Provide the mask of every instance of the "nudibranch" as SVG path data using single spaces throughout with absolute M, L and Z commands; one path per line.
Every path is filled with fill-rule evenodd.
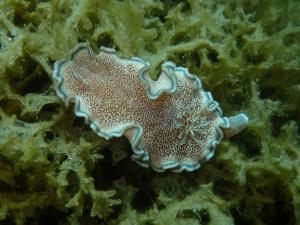
M 224 137 L 229 137 L 236 134 L 246 127 L 248 120 L 247 116 L 242 113 L 232 117 L 222 117 L 222 111 L 218 104 L 212 97 L 211 93 L 203 90 L 200 79 L 195 75 L 191 74 L 186 68 L 176 66 L 173 62 L 167 61 L 162 64 L 159 78 L 154 81 L 148 74 L 150 64 L 137 57 L 129 59 L 120 59 L 113 48 L 101 47 L 99 55 L 95 55 L 87 43 L 79 43 L 72 51 L 69 59 L 62 61 L 57 61 L 54 66 L 53 78 L 57 94 L 68 106 L 70 102 L 75 102 L 74 110 L 76 115 L 84 118 L 94 132 L 99 136 L 108 139 L 115 137 L 125 136 L 131 144 L 133 152 L 132 159 L 142 166 L 147 167 L 151 166 L 155 171 L 161 172 L 169 169 L 175 172 L 188 171 L 193 171 L 199 168 L 201 163 L 210 159 L 214 154 L 216 147 Z

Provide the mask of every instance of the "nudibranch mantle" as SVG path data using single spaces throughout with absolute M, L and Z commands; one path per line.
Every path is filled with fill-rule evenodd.
M 142 166 L 147 167 L 151 166 L 155 171 L 162 172 L 169 169 L 175 172 L 188 171 L 193 171 L 199 168 L 201 163 L 210 159 L 214 154 L 216 146 L 223 138 L 232 136 L 244 129 L 248 122 L 248 118 L 244 113 L 231 117 L 222 117 L 222 111 L 217 102 L 213 100 L 211 93 L 203 90 L 200 79 L 185 68 L 176 66 L 173 62 L 168 61 L 161 64 L 161 74 L 156 81 L 152 80 L 148 72 L 150 65 L 139 58 L 122 59 L 117 56 L 114 49 L 101 47 L 99 55 L 95 55 L 87 43 L 80 43 L 72 50 L 70 59 L 55 62 L 53 76 L 57 94 L 67 105 L 74 100 L 75 104 L 74 112 L 77 116 L 83 117 L 97 135 L 106 139 L 114 137 L 126 136 L 132 146 L 133 152 L 132 159 Z

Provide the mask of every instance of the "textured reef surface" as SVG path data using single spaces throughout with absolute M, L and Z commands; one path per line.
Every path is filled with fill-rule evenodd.
M 250 1 L 212 1 L 192 0 L 180 1 L 132 0 L 114 1 L 99 0 L 83 1 L 77 0 L 45 1 L 1 0 L 0 5 L 0 225 L 41 224 L 73 224 L 77 225 L 116 224 L 158 225 L 162 224 L 241 225 L 292 225 L 300 224 L 300 25 L 300 2 L 296 0 Z M 70 50 L 79 42 L 87 42 L 97 52 L 101 45 L 116 49 L 122 59 L 138 56 L 151 63 L 149 73 L 153 79 L 157 79 L 162 63 L 169 60 L 187 68 L 191 73 L 200 75 L 204 89 L 210 91 L 222 107 L 224 114 L 246 113 L 250 119 L 248 127 L 241 133 L 219 145 L 213 159 L 194 172 L 177 174 L 169 172 L 160 174 L 131 162 L 132 150 L 127 138 L 115 138 L 108 141 L 99 137 L 84 123 L 84 119 L 76 117 L 73 112 L 73 106 L 67 107 L 57 98 L 51 78 L 54 61 L 67 58 Z

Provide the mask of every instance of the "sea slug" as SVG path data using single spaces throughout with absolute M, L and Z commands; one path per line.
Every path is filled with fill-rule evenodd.
M 80 43 L 72 50 L 70 59 L 56 62 L 54 68 L 53 77 L 57 94 L 68 106 L 71 101 L 75 102 L 75 114 L 85 119 L 92 129 L 101 137 L 108 139 L 115 137 L 126 136 L 131 144 L 133 151 L 132 159 L 144 167 L 152 166 L 154 170 L 161 172 L 169 169 L 175 172 L 192 171 L 199 168 L 201 163 L 210 159 L 214 154 L 216 146 L 223 138 L 232 136 L 244 129 L 248 122 L 248 117 L 244 113 L 231 117 L 222 117 L 222 111 L 218 104 L 212 97 L 211 93 L 203 90 L 200 79 L 185 68 L 176 66 L 173 62 L 168 61 L 161 64 L 161 74 L 156 81 L 151 79 L 148 72 L 149 64 L 136 57 L 129 59 L 122 59 L 117 56 L 114 49 L 101 47 L 99 55 L 95 55 L 87 43 Z

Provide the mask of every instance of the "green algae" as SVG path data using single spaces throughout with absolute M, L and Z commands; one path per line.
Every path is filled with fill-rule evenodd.
M 2 0 L 0 7 L 0 224 L 183 224 L 300 224 L 300 157 L 299 153 L 300 99 L 300 19 L 298 15 L 300 8 L 299 1 L 241 1 L 235 0 L 225 1 L 145 1 L 80 1 L 74 0 L 44 1 Z M 81 41 L 88 41 L 94 50 L 98 51 L 100 45 L 116 48 L 123 57 L 138 56 L 150 62 L 152 76 L 156 79 L 161 62 L 172 59 L 177 65 L 188 67 L 191 72 L 200 75 L 205 89 L 210 90 L 227 114 L 243 111 L 250 117 L 250 124 L 244 132 L 220 145 L 214 158 L 195 173 L 175 174 L 169 173 L 159 174 L 136 165 L 128 158 L 131 153 L 130 145 L 125 139 L 104 140 L 96 136 L 80 118 L 75 118 L 71 108 L 65 108 L 55 94 L 51 80 L 53 62 L 67 57 L 70 49 Z

